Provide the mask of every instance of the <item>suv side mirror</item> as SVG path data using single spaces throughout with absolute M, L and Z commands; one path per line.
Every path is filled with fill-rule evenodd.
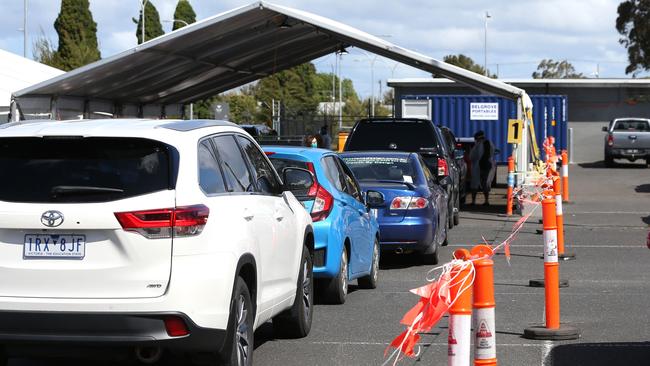
M 290 191 L 297 197 L 306 196 L 310 188 L 314 183 L 316 181 L 313 173 L 305 169 L 292 167 L 282 169 L 283 181 L 283 191 Z
M 608 132 L 608 127 L 607 126 L 603 126 L 602 129 L 603 132 Z
M 381 192 L 372 190 L 368 190 L 366 193 L 366 206 L 369 208 L 374 208 L 381 207 L 385 203 L 385 199 L 383 194 Z

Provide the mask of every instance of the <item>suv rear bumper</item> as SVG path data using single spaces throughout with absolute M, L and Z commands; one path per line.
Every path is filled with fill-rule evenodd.
M 129 314 L 103 313 L 58 313 L 1 311 L 0 316 L 0 343 L 10 350 L 12 345 L 24 345 L 63 344 L 80 346 L 143 347 L 153 347 L 158 346 L 176 351 L 215 351 L 220 349 L 226 336 L 226 330 L 199 327 L 185 315 L 180 313 L 133 313 Z M 167 333 L 163 319 L 170 316 L 177 317 L 183 320 L 189 331 L 188 335 L 177 337 L 171 337 Z

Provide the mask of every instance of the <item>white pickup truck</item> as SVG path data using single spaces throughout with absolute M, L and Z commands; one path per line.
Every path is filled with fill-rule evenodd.
M 605 138 L 604 155 L 606 166 L 611 166 L 614 159 L 626 159 L 633 162 L 639 159 L 645 159 L 646 164 L 650 167 L 650 119 L 642 118 L 618 118 L 612 120 L 608 126 L 604 126 L 602 130 L 607 133 Z

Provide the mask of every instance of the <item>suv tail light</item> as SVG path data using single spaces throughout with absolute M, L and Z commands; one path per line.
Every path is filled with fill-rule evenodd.
M 195 236 L 201 233 L 207 221 L 209 214 L 209 208 L 203 205 L 195 205 L 190 206 L 171 208 L 115 213 L 116 218 L 124 230 L 138 233 L 149 239 L 154 239 Z
M 610 133 L 608 136 L 607 141 L 608 146 L 612 147 L 614 143 L 613 138 L 613 134 Z
M 390 207 L 391 210 L 403 210 L 418 209 L 422 209 L 428 207 L 429 201 L 422 197 L 412 197 L 406 196 L 408 197 L 395 197 L 392 201 Z
M 326 219 L 331 211 L 333 206 L 334 200 L 333 196 L 325 189 L 322 186 L 318 185 L 317 190 L 311 212 L 312 221 L 315 222 L 320 221 Z
M 438 158 L 438 173 L 437 171 L 438 176 L 445 176 L 449 175 L 448 167 L 447 162 L 444 158 Z

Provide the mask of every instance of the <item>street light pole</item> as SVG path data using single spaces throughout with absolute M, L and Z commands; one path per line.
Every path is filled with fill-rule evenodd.
M 145 41 L 145 7 L 148 1 L 149 0 L 143 0 L 141 3 L 141 43 L 144 43 Z
M 179 19 L 166 19 L 168 20 L 163 20 L 163 22 L 170 23 L 178 22 L 184 24 L 184 26 L 189 26 L 189 22 L 188 24 L 186 21 Z
M 27 0 L 24 0 L 24 11 L 23 28 L 24 46 L 24 50 L 23 54 L 24 58 L 27 58 L 27 7 Z
M 488 19 L 492 17 L 491 16 L 487 10 L 485 13 L 485 22 L 484 43 L 484 70 L 485 76 L 488 76 L 487 61 L 487 47 L 488 49 L 487 41 L 488 23 Z

